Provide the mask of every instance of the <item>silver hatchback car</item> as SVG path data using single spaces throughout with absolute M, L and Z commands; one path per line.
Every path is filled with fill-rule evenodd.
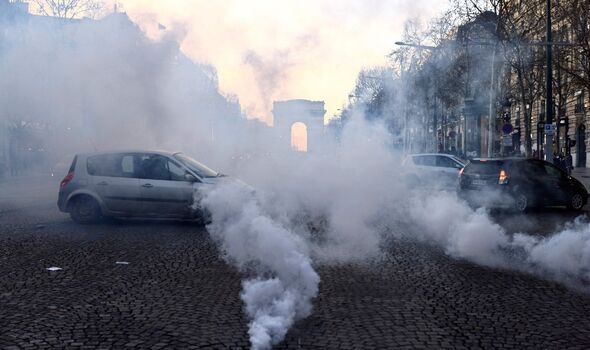
M 184 154 L 159 151 L 131 151 L 127 152 L 119 152 L 79 154 L 74 157 L 68 173 L 60 184 L 58 206 L 62 212 L 67 212 L 76 223 L 92 223 L 103 217 L 158 217 L 192 219 L 204 219 L 205 213 L 193 207 L 195 190 L 198 186 L 215 184 L 223 176 Z

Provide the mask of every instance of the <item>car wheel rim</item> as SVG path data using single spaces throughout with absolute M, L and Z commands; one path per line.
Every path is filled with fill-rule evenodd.
M 583 205 L 583 200 L 581 195 L 579 194 L 575 194 L 572 198 L 572 207 L 575 209 L 580 209 Z
M 79 207 L 78 212 L 81 217 L 87 218 L 92 216 L 93 210 L 92 204 L 88 202 L 82 202 Z

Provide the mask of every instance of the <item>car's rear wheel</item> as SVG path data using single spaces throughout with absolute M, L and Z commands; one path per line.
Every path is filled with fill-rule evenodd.
M 514 209 L 518 212 L 524 213 L 525 212 L 530 208 L 530 201 L 528 197 L 523 193 L 516 193 L 514 196 Z
M 583 208 L 585 203 L 584 196 L 580 193 L 574 193 L 571 197 L 569 202 L 567 206 L 569 209 L 579 211 Z
M 89 196 L 81 196 L 74 199 L 70 211 L 70 215 L 73 221 L 77 223 L 84 224 L 88 224 L 97 222 L 101 216 L 101 212 L 100 207 L 97 201 L 93 198 Z

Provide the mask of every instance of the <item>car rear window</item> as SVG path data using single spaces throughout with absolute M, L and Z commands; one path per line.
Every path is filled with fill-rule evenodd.
M 493 175 L 497 175 L 500 171 L 502 167 L 503 163 L 502 161 L 471 161 L 465 168 L 464 173 L 467 174 Z

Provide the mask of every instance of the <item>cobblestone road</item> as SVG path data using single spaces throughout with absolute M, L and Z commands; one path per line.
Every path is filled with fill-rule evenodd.
M 153 221 L 114 221 L 92 226 L 78 226 L 55 208 L 53 188 L 39 187 L 32 196 L 16 200 L 13 189 L 0 186 L 0 348 L 13 349 L 75 348 L 86 349 L 102 348 L 175 349 L 192 348 L 228 349 L 248 347 L 247 323 L 239 297 L 241 275 L 218 258 L 218 252 L 204 228 L 189 223 Z M 590 348 L 590 296 L 573 291 L 561 285 L 518 273 L 489 269 L 449 258 L 439 249 L 412 242 L 396 242 L 390 246 L 386 260 L 378 265 L 319 267 L 322 283 L 313 314 L 295 325 L 277 349 L 470 348 L 530 348 L 541 349 Z M 543 211 L 526 220 L 500 215 L 499 219 L 514 230 L 517 225 L 549 230 L 574 216 L 564 211 Z M 50 272 L 45 269 L 52 266 L 62 267 L 62 271 Z

